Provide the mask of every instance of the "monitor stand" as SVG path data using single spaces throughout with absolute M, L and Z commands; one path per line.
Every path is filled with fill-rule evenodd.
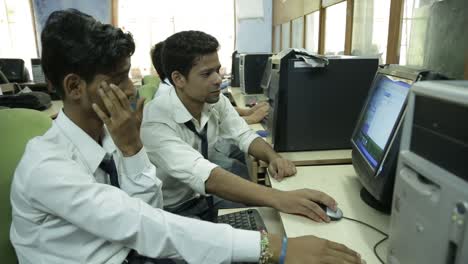
M 368 205 L 373 208 L 385 214 L 390 214 L 391 210 L 391 205 L 392 204 L 388 205 L 383 204 L 377 200 L 363 187 L 362 189 L 361 187 L 360 195 L 361 199 Z

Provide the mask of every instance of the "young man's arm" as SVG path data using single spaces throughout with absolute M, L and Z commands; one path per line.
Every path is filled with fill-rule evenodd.
M 281 180 L 285 177 L 295 175 L 297 171 L 294 164 L 289 160 L 282 158 L 279 154 L 274 151 L 270 145 L 261 138 L 257 138 L 249 145 L 249 154 L 260 160 L 266 161 L 269 165 L 268 170 L 271 176 L 278 180 Z

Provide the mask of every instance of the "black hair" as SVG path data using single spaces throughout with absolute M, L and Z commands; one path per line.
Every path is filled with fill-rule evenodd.
M 166 77 L 166 76 L 163 69 L 164 69 L 162 61 L 162 54 L 164 43 L 164 41 L 162 41 L 153 46 L 150 53 L 151 55 L 152 63 L 159 76 L 162 82 Z
M 41 60 L 44 73 L 62 98 L 64 96 L 63 85 L 63 79 L 67 74 L 74 73 L 78 75 L 87 82 L 91 82 L 97 74 L 106 74 L 110 73 L 116 69 L 118 63 L 122 60 L 133 55 L 135 48 L 135 44 L 131 33 L 125 33 L 120 29 L 108 24 L 103 24 L 99 22 L 92 17 L 75 9 L 67 9 L 53 12 L 48 18 L 41 34 L 42 52 Z
M 171 77 L 172 72 L 176 71 L 180 72 L 183 76 L 187 77 L 193 66 L 197 63 L 201 56 L 210 54 L 217 51 L 219 47 L 218 41 L 212 36 L 200 31 L 184 31 L 174 34 L 165 40 L 162 54 L 163 56 L 163 67 L 166 75 L 169 79 L 172 85 L 175 85 Z

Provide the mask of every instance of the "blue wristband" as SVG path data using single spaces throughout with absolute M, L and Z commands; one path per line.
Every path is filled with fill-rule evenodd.
M 281 252 L 279 259 L 279 264 L 284 264 L 285 262 L 287 248 L 288 240 L 286 236 L 284 236 L 282 241 L 282 245 Z

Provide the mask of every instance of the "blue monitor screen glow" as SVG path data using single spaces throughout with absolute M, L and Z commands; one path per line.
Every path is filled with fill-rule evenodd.
M 412 81 L 386 75 L 378 74 L 374 83 L 375 88 L 369 102 L 367 103 L 363 118 L 358 131 L 355 135 L 353 139 L 357 147 L 369 165 L 375 171 L 383 158 L 385 151 L 391 140 L 391 136 L 397 125 L 403 109 L 410 86 L 411 87 Z

